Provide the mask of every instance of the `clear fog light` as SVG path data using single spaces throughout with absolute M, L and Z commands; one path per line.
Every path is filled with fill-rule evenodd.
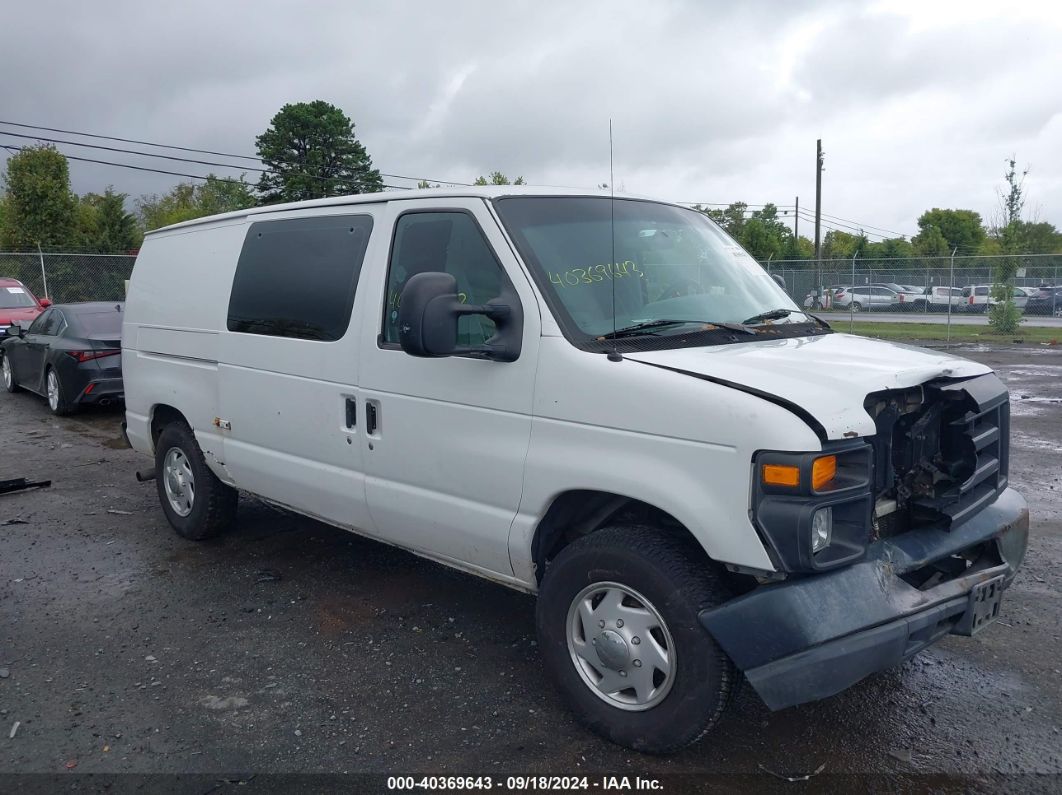
M 823 550 L 831 543 L 832 537 L 832 508 L 828 507 L 817 510 L 814 514 L 812 522 L 812 552 L 817 553 Z

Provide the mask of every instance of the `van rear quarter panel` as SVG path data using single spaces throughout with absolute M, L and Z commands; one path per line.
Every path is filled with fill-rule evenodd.
M 213 420 L 217 416 L 219 337 L 225 326 L 232 279 L 246 230 L 246 219 L 237 219 L 148 235 L 136 261 L 130 284 L 123 326 L 123 367 L 129 440 L 137 451 L 151 453 L 150 420 L 155 405 L 173 405 L 188 419 L 211 467 L 223 480 L 231 481 L 222 465 L 221 438 L 214 430 Z

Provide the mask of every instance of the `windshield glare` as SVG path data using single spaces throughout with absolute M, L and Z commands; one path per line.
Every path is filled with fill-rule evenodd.
M 24 288 L 20 287 L 0 287 L 0 309 L 32 308 L 36 306 L 34 300 Z
M 658 320 L 702 322 L 739 322 L 776 309 L 793 309 L 794 315 L 771 322 L 809 322 L 807 318 L 759 264 L 700 212 L 647 201 L 598 197 L 507 197 L 495 201 L 499 215 L 563 325 L 593 337 L 623 328 Z M 681 333 L 683 328 L 654 330 L 654 334 Z M 615 253 L 613 257 L 613 211 Z

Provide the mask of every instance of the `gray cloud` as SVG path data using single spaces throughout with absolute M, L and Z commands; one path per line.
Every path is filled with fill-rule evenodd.
M 465 2 L 398 2 L 374 5 L 339 2 L 36 3 L 6 10 L 0 34 L 0 118 L 252 155 L 255 137 L 284 102 L 324 98 L 348 111 L 377 166 L 385 172 L 463 181 L 496 168 L 541 184 L 592 185 L 608 179 L 608 119 L 615 125 L 616 183 L 631 191 L 681 200 L 791 203 L 796 194 L 810 207 L 814 189 L 814 140 L 821 137 L 828 152 L 823 204 L 827 212 L 911 234 L 918 212 L 930 206 L 962 206 L 990 214 L 1007 153 L 1032 163 L 1029 197 L 1044 218 L 1062 226 L 1062 119 L 1062 48 L 1057 47 L 1062 15 L 1049 4 L 1023 4 L 1019 11 L 964 3 L 951 24 L 936 4 L 871 5 L 666 2 Z M 100 190 L 109 183 L 132 195 L 165 190 L 179 178 L 73 162 L 75 191 Z M 161 168 L 204 174 L 209 167 L 151 161 Z M 131 158 L 63 147 L 69 154 L 137 162 Z

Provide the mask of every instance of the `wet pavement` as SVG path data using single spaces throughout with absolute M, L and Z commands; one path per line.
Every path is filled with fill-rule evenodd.
M 771 714 L 746 686 L 729 715 L 700 744 L 669 758 L 645 757 L 601 741 L 578 726 L 545 678 L 534 639 L 532 598 L 244 497 L 235 531 L 206 544 L 181 540 L 171 531 L 158 507 L 154 483 L 138 484 L 132 474 L 151 462 L 123 446 L 115 409 L 58 420 L 35 396 L 0 394 L 0 478 L 52 479 L 52 488 L 0 497 L 0 773 L 367 772 L 484 775 L 539 773 L 578 775 L 744 774 L 773 782 L 818 770 L 822 784 L 835 774 L 882 775 L 881 786 L 995 787 L 1012 774 L 1056 774 L 1024 781 L 1022 789 L 1062 786 L 1062 614 L 1058 572 L 1062 562 L 1062 350 L 1019 346 L 1010 349 L 965 348 L 965 354 L 996 367 L 1011 388 L 1013 404 L 1012 482 L 1031 503 L 1032 531 L 1027 562 L 1004 599 L 1001 620 L 974 639 L 950 637 L 900 668 L 876 675 L 828 701 Z

